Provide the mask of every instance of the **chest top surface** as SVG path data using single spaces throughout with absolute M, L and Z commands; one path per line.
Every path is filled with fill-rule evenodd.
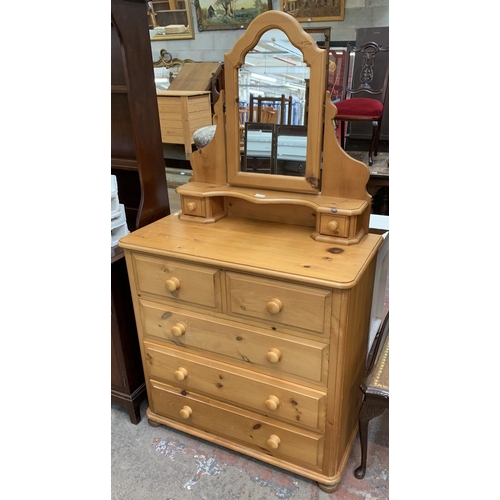
M 311 238 L 309 228 L 287 224 L 231 217 L 220 220 L 217 224 L 191 224 L 180 221 L 177 213 L 157 221 L 122 238 L 119 243 L 122 248 L 173 258 L 186 259 L 194 262 L 248 272 L 253 272 L 284 279 L 297 279 L 301 281 L 322 286 L 332 286 L 338 288 L 349 288 L 355 285 L 365 269 L 374 257 L 382 241 L 382 236 L 369 234 L 357 245 L 345 246 L 315 241 Z

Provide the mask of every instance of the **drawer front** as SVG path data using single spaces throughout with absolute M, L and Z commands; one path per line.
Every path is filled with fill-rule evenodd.
M 205 199 L 203 198 L 199 198 L 187 196 L 183 196 L 181 199 L 182 207 L 182 211 L 184 214 L 196 216 L 206 216 Z
M 328 345 L 314 340 L 302 339 L 275 332 L 270 333 L 223 319 L 183 310 L 166 304 L 159 304 L 145 300 L 140 300 L 141 316 L 145 337 L 170 342 L 181 347 L 189 347 L 228 357 L 251 368 L 266 369 L 269 374 L 283 374 L 295 376 L 326 385 L 328 365 Z
M 229 403 L 239 405 L 258 412 L 272 418 L 276 418 L 323 431 L 324 429 L 326 394 L 303 386 L 278 380 L 201 357 L 145 342 L 146 358 L 145 364 L 149 378 L 159 379 L 184 389 L 189 392 L 193 391 L 224 400 Z
M 302 464 L 319 468 L 322 463 L 324 438 L 322 434 L 296 428 L 288 424 L 280 423 L 259 415 L 221 403 L 217 403 L 213 399 L 192 393 L 183 396 L 179 390 L 155 381 L 151 381 L 151 408 L 153 412 L 180 422 L 186 425 L 202 429 L 241 442 L 266 453 L 295 463 Z
M 335 236 L 342 237 L 347 237 L 349 230 L 349 218 L 345 216 L 335 216 L 322 213 L 320 217 L 320 233 L 322 234 Z
M 156 294 L 165 299 L 207 307 L 220 310 L 221 299 L 220 282 L 220 270 L 208 267 L 198 266 L 182 263 L 172 260 L 151 257 L 139 254 L 133 254 L 138 293 L 142 292 Z
M 306 286 L 291 284 L 263 278 L 259 278 L 232 273 L 227 273 L 228 303 L 229 313 L 239 316 L 255 318 L 270 323 L 277 323 L 303 329 L 322 334 L 329 331 L 330 322 L 332 291 Z

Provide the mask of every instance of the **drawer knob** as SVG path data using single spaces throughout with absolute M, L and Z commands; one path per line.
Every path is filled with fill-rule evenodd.
M 176 337 L 181 337 L 186 331 L 186 327 L 181 323 L 176 323 L 171 329 L 171 334 Z
M 173 292 L 180 288 L 180 282 L 178 278 L 173 277 L 171 278 L 165 282 L 165 287 L 171 292 Z
M 339 225 L 337 221 L 333 221 L 328 222 L 327 226 L 328 230 L 333 231 L 337 230 L 338 226 Z
M 267 308 L 268 312 L 272 314 L 276 314 L 280 312 L 283 306 L 282 302 L 278 299 L 274 298 L 267 303 Z
M 281 356 L 281 352 L 277 349 L 276 348 L 272 348 L 267 352 L 266 357 L 267 361 L 271 363 L 276 363 L 280 360 Z
M 179 412 L 180 416 L 184 419 L 188 419 L 192 413 L 193 412 L 191 408 L 188 406 L 184 406 Z
M 188 202 L 186 206 L 189 211 L 193 211 L 195 210 L 197 206 L 195 202 Z
M 268 447 L 272 449 L 276 449 L 278 448 L 281 441 L 279 437 L 275 435 L 271 435 L 267 441 L 267 443 Z
M 271 394 L 265 402 L 265 405 L 267 409 L 271 410 L 275 410 L 278 408 L 279 404 L 279 400 L 276 396 L 272 395 Z
M 188 375 L 188 373 L 186 369 L 182 367 L 181 367 L 176 371 L 174 373 L 174 377 L 179 381 L 183 381 Z

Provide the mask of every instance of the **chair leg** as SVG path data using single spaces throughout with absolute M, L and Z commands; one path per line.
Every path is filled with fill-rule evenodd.
M 378 147 L 380 138 L 381 130 L 381 120 L 379 120 L 378 133 L 377 131 L 376 141 L 374 147 L 374 156 L 377 156 L 378 152 Z
M 367 404 L 365 400 L 362 405 L 359 416 L 359 429 L 361 449 L 361 465 L 355 470 L 354 474 L 357 479 L 361 479 L 364 478 L 366 469 L 367 453 L 368 428 L 368 424 L 370 420 L 380 415 L 384 412 L 385 408 L 377 405 Z
M 370 143 L 368 165 L 371 166 L 373 165 L 373 152 L 374 150 L 379 128 L 379 122 L 374 120 L 372 123 L 373 127 L 372 136 Z M 378 142 L 376 147 L 377 149 L 378 147 Z

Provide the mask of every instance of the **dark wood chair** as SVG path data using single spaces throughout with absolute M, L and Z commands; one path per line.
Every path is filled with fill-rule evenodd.
M 373 342 L 370 351 L 367 362 L 367 373 L 360 387 L 364 395 L 364 400 L 361 407 L 359 417 L 359 429 L 361 449 L 361 465 L 355 470 L 354 474 L 356 478 L 361 479 L 365 476 L 367 456 L 368 425 L 370 420 L 382 414 L 386 408 L 389 408 L 389 313 L 387 313 Z
M 292 119 L 292 107 L 293 103 L 291 94 L 288 98 L 283 94 L 279 97 L 257 96 L 250 94 L 249 110 L 248 121 L 255 122 L 268 122 L 291 125 Z M 271 118 L 270 110 L 274 109 L 276 113 L 275 118 Z
M 347 45 L 347 50 L 342 97 L 340 101 L 334 103 L 338 111 L 335 118 L 336 124 L 340 123 L 341 147 L 345 149 L 345 132 L 346 122 L 372 122 L 373 129 L 370 143 L 368 164 L 373 166 L 373 155 L 377 155 L 382 120 L 384 113 L 384 105 L 387 92 L 389 77 L 389 64 L 379 71 L 384 71 L 382 85 L 376 89 L 372 87 L 377 68 L 375 64 L 376 56 L 381 52 L 388 52 L 389 48 L 384 48 L 374 42 L 367 42 L 358 48 Z M 363 57 L 359 74 L 359 79 L 352 74 L 351 66 L 354 62 L 351 53 Z

